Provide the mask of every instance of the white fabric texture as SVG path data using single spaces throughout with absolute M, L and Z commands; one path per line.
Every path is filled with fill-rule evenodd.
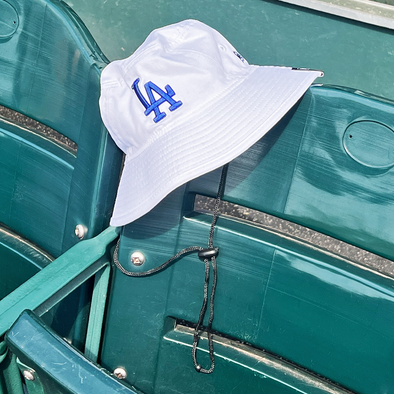
M 127 154 L 110 225 L 122 226 L 135 220 L 147 213 L 172 191 L 186 182 L 223 165 L 240 155 L 267 133 L 289 110 L 301 97 L 316 78 L 322 75 L 321 71 L 302 70 L 280 67 L 249 65 L 222 35 L 199 21 L 188 20 L 153 31 L 135 53 L 128 58 L 110 63 L 102 72 L 100 106 L 103 121 L 116 143 Z M 152 98 L 147 97 L 149 89 L 144 88 L 150 81 L 167 94 L 166 88 L 169 84 L 170 100 L 183 103 L 170 111 L 171 102 L 165 100 L 169 97 L 151 90 Z M 155 109 L 145 116 L 146 108 L 136 92 L 135 84 L 139 78 L 137 86 L 149 107 L 152 103 L 160 113 L 166 113 L 163 118 L 155 123 Z

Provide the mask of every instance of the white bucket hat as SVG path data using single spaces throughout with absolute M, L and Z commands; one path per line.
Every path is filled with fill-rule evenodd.
M 153 31 L 135 53 L 126 59 L 112 62 L 102 71 L 100 106 L 103 121 L 119 148 L 126 154 L 125 163 L 116 199 L 111 225 L 122 226 L 135 220 L 147 213 L 172 191 L 186 182 L 226 164 L 248 149 L 273 127 L 301 97 L 316 78 L 322 75 L 321 71 L 299 70 L 283 67 L 271 67 L 250 65 L 221 34 L 203 23 L 193 20 L 188 20 Z

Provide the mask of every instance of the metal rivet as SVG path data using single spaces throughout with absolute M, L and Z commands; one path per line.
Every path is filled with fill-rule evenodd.
M 119 379 L 125 379 L 127 376 L 127 374 L 124 368 L 119 367 L 115 369 L 113 373 L 114 373 L 115 376 Z
M 141 266 L 145 261 L 145 256 L 140 252 L 134 252 L 131 256 L 131 262 L 136 266 Z
M 75 229 L 75 234 L 78 238 L 82 240 L 86 234 L 87 233 L 87 229 L 84 225 L 80 224 L 78 224 Z
M 36 371 L 30 370 L 24 370 L 23 373 L 24 378 L 27 380 L 31 381 L 35 380 L 35 378 L 33 374 Z

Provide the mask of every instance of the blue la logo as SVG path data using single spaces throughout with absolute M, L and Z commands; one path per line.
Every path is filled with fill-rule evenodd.
M 169 110 L 173 111 L 178 108 L 182 105 L 182 101 L 176 101 L 172 98 L 175 94 L 175 93 L 169 84 L 165 86 L 166 91 L 164 91 L 152 82 L 148 82 L 144 85 L 146 92 L 148 96 L 149 102 L 146 99 L 142 94 L 139 88 L 138 84 L 141 79 L 137 78 L 132 85 L 132 88 L 135 92 L 138 98 L 145 108 L 144 114 L 148 116 L 153 110 L 155 114 L 154 122 L 156 123 L 163 119 L 166 115 L 166 113 L 160 111 L 160 105 L 167 101 L 170 105 Z M 157 93 L 160 97 L 157 101 L 153 95 L 153 91 Z

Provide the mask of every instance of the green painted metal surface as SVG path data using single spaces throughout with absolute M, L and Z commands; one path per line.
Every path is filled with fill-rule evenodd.
M 392 214 L 391 191 L 393 187 L 393 168 L 394 162 L 390 159 L 388 151 L 392 149 L 385 139 L 377 138 L 376 130 L 381 130 L 382 125 L 392 133 L 394 129 L 394 108 L 392 103 L 367 98 L 363 95 L 336 88 L 315 87 L 309 91 L 281 135 L 274 131 L 267 139 L 263 139 L 230 167 L 232 175 L 228 189 L 228 200 L 249 206 L 301 224 L 394 260 L 390 218 Z M 358 162 L 348 153 L 348 148 L 353 144 L 357 144 L 360 136 L 353 133 L 349 135 L 349 127 L 357 122 L 368 122 L 371 126 L 368 137 L 363 136 L 358 148 Z M 385 155 L 388 164 L 381 167 L 372 165 L 367 161 Z M 256 169 L 245 174 L 244 163 L 246 159 L 258 163 Z M 264 160 L 259 159 L 263 154 Z
M 97 272 L 99 271 L 109 263 L 108 248 L 111 243 L 118 235 L 118 229 L 114 227 L 110 227 L 96 237 L 79 243 L 72 248 L 20 286 L 6 297 L 0 301 L 0 337 L 2 337 L 21 313 L 26 309 L 32 310 L 39 316 L 41 316 Z M 66 320 L 71 317 L 69 315 Z
M 318 82 L 350 87 L 389 98 L 394 99 L 393 70 L 392 30 L 375 26 L 295 5 L 283 3 L 279 1 L 245 0 L 203 1 L 181 0 L 165 1 L 155 0 L 148 3 L 141 1 L 67 0 L 83 20 L 106 55 L 110 60 L 128 57 L 138 47 L 153 29 L 188 18 L 198 19 L 221 32 L 250 63 L 262 65 L 285 65 L 295 67 L 304 67 L 323 70 L 326 76 Z M 341 15 L 340 11 L 347 10 L 352 17 L 367 5 L 342 0 L 326 2 L 328 7 L 334 3 L 339 6 L 331 12 Z M 305 5 L 314 7 L 319 1 L 314 0 Z M 394 13 L 388 13 L 387 18 L 392 23 Z M 359 2 L 368 4 L 373 9 L 374 2 Z M 384 10 L 377 10 L 378 15 L 385 15 Z M 308 1 L 298 1 L 300 5 Z
M 89 320 L 86 337 L 84 354 L 85 353 L 86 357 L 94 362 L 97 362 L 101 343 L 102 326 L 105 310 L 107 295 L 111 267 L 108 265 L 95 275 L 94 287 L 90 309 Z
M 1 149 L 0 221 L 56 257 L 79 241 L 74 232 L 76 224 L 84 224 L 88 230 L 86 237 L 95 236 L 107 226 L 113 202 L 120 169 L 121 155 L 102 124 L 98 107 L 100 69 L 105 65 L 106 60 L 76 15 L 62 2 L 35 1 L 31 2 L 11 0 L 5 3 L 10 4 L 18 16 L 18 28 L 9 38 L 0 41 L 0 104 L 43 123 L 77 144 L 79 150 L 76 155 L 67 151 L 54 141 L 50 141 L 37 131 L 11 124 L 5 120 L 0 123 Z
M 127 387 L 101 368 L 88 360 L 66 343 L 47 327 L 31 312 L 24 312 L 7 335 L 7 341 L 12 351 L 17 354 L 24 366 L 29 368 L 24 370 L 31 371 L 34 378 L 33 382 L 28 382 L 27 386 L 30 394 L 76 393 L 80 394 L 103 393 L 117 393 L 132 394 L 136 392 Z M 30 340 L 33 335 L 35 341 Z
M 84 357 L 58 334 L 49 334 L 44 324 L 36 319 L 36 323 L 16 335 L 22 334 L 13 343 L 13 353 L 11 353 L 9 343 L 5 346 L 5 342 L 0 342 L 0 394 L 22 394 L 21 376 L 16 368 L 22 365 L 15 360 L 16 354 L 28 363 L 29 369 L 39 373 L 34 382 L 25 382 L 31 393 L 48 393 L 58 392 L 64 393 L 89 391 L 96 387 L 110 390 L 121 389 L 105 373 L 92 363 L 97 357 L 97 348 L 101 341 L 102 314 L 105 304 L 106 290 L 102 280 L 108 275 L 110 256 L 110 248 L 119 231 L 114 227 L 110 227 L 93 239 L 83 241 L 76 245 L 27 281 L 2 300 L 0 300 L 0 338 L 4 338 L 5 333 L 18 318 L 25 309 L 32 309 L 39 316 L 44 316 L 76 289 L 98 272 L 98 289 L 94 289 L 91 307 L 91 317 L 88 327 L 88 332 Z M 72 313 L 60 317 L 64 326 L 79 324 Z M 78 382 L 83 385 L 76 391 L 71 391 Z M 78 368 L 79 373 L 74 381 L 75 373 L 69 374 L 70 370 L 75 372 Z M 57 332 L 63 332 L 65 328 L 61 327 Z M 26 346 L 25 342 L 30 343 L 33 347 Z M 86 378 L 89 384 L 83 383 Z
M 26 379 L 25 381 L 26 389 L 29 394 L 45 394 L 42 382 L 40 378 L 32 368 L 25 364 L 21 362 L 19 358 L 16 358 L 16 363 L 19 369 L 21 374 L 28 373 L 32 374 L 30 375 L 35 379 Z
M 0 122 L 0 155 L 1 159 L 0 170 L 1 183 L 0 188 L 0 221 L 31 241 L 36 243 L 53 255 L 58 255 L 61 251 L 64 234 L 61 230 L 65 225 L 68 208 L 67 207 L 75 161 L 75 157 L 56 145 L 39 136 L 20 127 L 4 122 Z
M 27 242 L 19 237 L 8 229 L 0 227 L 0 272 L 4 273 L 0 277 L 0 300 L 44 267 L 48 265 L 52 260 L 50 256 L 32 244 Z M 12 269 L 10 269 L 10 262 L 12 262 Z
M 122 155 L 109 136 L 101 121 L 98 104 L 100 71 L 107 61 L 77 16 L 61 1 L 38 1 L 0 0 L 0 29 L 0 226 L 1 230 L 0 257 L 1 341 L 5 332 L 28 305 L 42 315 L 50 309 L 43 317 L 52 327 L 78 347 L 83 348 L 91 295 L 91 285 L 79 286 L 109 261 L 93 262 L 96 255 L 92 243 L 83 264 L 81 254 L 71 255 L 73 262 L 63 253 L 80 242 L 74 230 L 78 223 L 86 227 L 85 240 L 94 237 L 107 227 L 113 204 L 121 165 Z M 15 358 L 8 352 L 0 366 L 0 392 L 10 394 L 21 393 L 20 376 L 16 369 Z M 47 265 L 52 259 L 61 255 L 61 262 Z M 96 349 L 97 335 L 92 340 Z M 44 266 L 49 269 L 49 277 L 45 272 Z M 100 248 L 106 250 L 105 242 Z
M 106 60 L 86 29 L 75 14 L 63 2 L 2 0 L 1 5 L 7 12 L 0 13 L 0 27 L 9 33 L 0 37 L 0 105 L 16 112 L 12 119 L 0 116 L 0 224 L 16 236 L 2 237 L 0 248 L 1 269 L 3 273 L 0 277 L 0 300 L 36 273 L 50 261 L 52 256 L 57 257 L 79 242 L 74 230 L 79 223 L 87 229 L 84 239 L 94 237 L 107 227 L 115 195 L 121 165 L 122 155 L 109 136 L 101 120 L 98 103 L 100 70 L 106 64 Z M 87 319 L 83 312 L 88 305 L 91 289 L 87 286 L 76 291 L 51 318 L 54 326 L 60 327 L 64 336 L 76 338 L 81 343 Z M 31 122 L 18 122 L 18 113 L 33 119 Z M 54 130 L 51 136 L 44 132 L 44 127 L 50 127 Z M 64 145 L 64 139 L 68 139 L 73 150 Z M 77 321 L 65 323 L 64 315 Z M 12 24 L 14 30 L 8 30 Z
M 14 7 L 7 2 L 4 1 L 0 3 L 1 24 L 0 22 L 0 40 L 6 40 L 10 38 L 16 31 L 18 27 L 19 18 L 17 12 Z

